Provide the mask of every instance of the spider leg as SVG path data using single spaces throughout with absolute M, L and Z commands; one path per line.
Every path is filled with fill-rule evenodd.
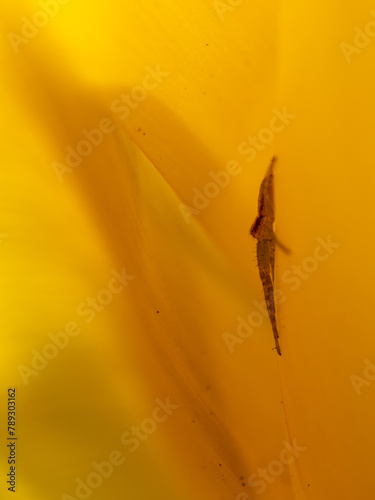
M 278 247 L 287 254 L 291 254 L 291 250 L 282 243 L 274 236 L 274 240 Z

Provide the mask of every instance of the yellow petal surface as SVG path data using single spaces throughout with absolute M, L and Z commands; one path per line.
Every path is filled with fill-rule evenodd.
M 173 499 L 373 498 L 371 414 L 375 356 L 372 339 L 371 296 L 367 280 L 372 243 L 358 245 L 355 238 L 370 227 L 373 215 L 371 153 L 374 108 L 371 34 L 359 34 L 355 26 L 373 33 L 371 5 L 363 0 L 350 9 L 315 4 L 312 10 L 293 2 L 171 2 L 72 2 L 16 2 L 11 10 L 1 6 L 3 22 L 2 151 L 0 253 L 3 264 L 2 297 L 2 390 L 5 409 L 8 388 L 16 388 L 16 431 L 12 438 L 2 411 L 1 418 L 3 441 L 16 442 L 16 491 L 22 499 L 148 498 Z M 278 238 L 293 250 L 290 256 L 277 251 L 276 285 L 282 298 L 278 310 L 282 356 L 275 353 L 248 229 L 255 216 L 259 186 L 271 157 L 276 155 L 276 217 Z M 11 448 L 3 445 L 1 465 L 4 479 L 9 472 Z

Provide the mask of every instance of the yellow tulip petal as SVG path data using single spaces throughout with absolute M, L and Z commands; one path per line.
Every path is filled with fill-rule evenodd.
M 371 33 L 371 4 L 363 0 L 350 9 L 316 5 L 308 17 L 295 2 L 263 4 L 243 2 L 124 2 L 109 1 L 96 3 L 46 3 L 17 2 L 11 13 L 2 8 L 5 39 L 2 124 L 3 150 L 1 252 L 3 263 L 3 394 L 17 386 L 17 491 L 21 498 L 149 498 L 265 498 L 370 498 L 372 489 L 371 383 L 374 375 L 371 335 L 371 295 L 363 281 L 369 267 L 364 255 L 372 251 L 371 244 L 358 251 L 354 236 L 371 227 L 373 173 L 350 167 L 370 164 L 370 137 L 373 130 L 372 35 L 358 48 L 354 23 Z M 272 352 L 273 341 L 255 263 L 250 260 L 254 245 L 247 232 L 255 215 L 258 188 L 274 151 L 278 156 L 276 175 L 277 237 L 293 250 L 291 257 L 277 252 L 277 282 L 285 300 L 278 306 L 282 358 Z M 9 472 L 8 456 L 3 447 L 3 475 Z M 355 44 L 351 60 L 341 41 Z

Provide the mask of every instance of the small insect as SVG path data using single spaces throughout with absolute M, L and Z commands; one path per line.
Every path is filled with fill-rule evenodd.
M 274 206 L 273 180 L 274 176 L 273 171 L 276 158 L 275 155 L 272 159 L 266 175 L 261 184 L 258 199 L 258 215 L 251 227 L 250 233 L 257 241 L 257 263 L 262 284 L 268 312 L 274 336 L 276 349 L 279 355 L 281 355 L 276 319 L 274 293 L 274 275 L 275 253 L 275 243 L 279 245 L 286 253 L 290 253 L 290 250 L 277 241 L 273 228 L 275 217 Z

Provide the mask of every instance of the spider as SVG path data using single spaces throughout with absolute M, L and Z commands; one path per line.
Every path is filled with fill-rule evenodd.
M 276 158 L 275 155 L 272 159 L 266 175 L 261 183 L 258 200 L 258 214 L 250 229 L 250 233 L 257 241 L 257 263 L 262 284 L 268 313 L 274 335 L 276 351 L 281 355 L 275 310 L 274 287 L 275 243 L 279 245 L 284 252 L 289 253 L 291 251 L 277 240 L 273 229 L 273 225 L 275 220 L 274 205 L 273 172 Z

